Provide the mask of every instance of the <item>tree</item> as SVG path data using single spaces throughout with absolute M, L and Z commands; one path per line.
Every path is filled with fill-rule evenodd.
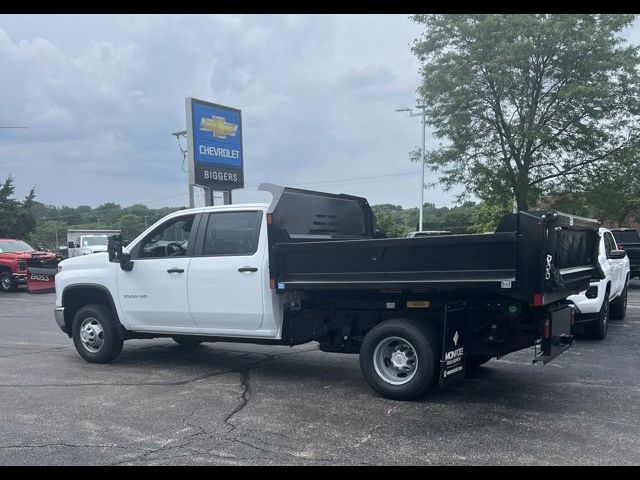
M 32 188 L 29 193 L 21 203 L 13 198 L 15 190 L 12 176 L 8 176 L 4 182 L 0 187 L 0 237 L 11 237 L 28 240 L 30 233 L 34 231 L 36 226 L 36 222 L 32 210 L 34 205 L 35 193 L 35 189 Z
M 415 41 L 412 50 L 421 63 L 422 84 L 419 93 L 435 135 L 442 142 L 438 149 L 424 156 L 425 164 L 440 175 L 439 181 L 447 188 L 462 183 L 473 194 L 485 200 L 489 198 L 516 198 L 518 209 L 526 210 L 556 181 L 569 177 L 580 178 L 586 166 L 606 164 L 613 157 L 638 144 L 640 116 L 640 81 L 638 48 L 626 45 L 619 35 L 636 17 L 628 15 L 451 15 L 413 15 L 414 21 L 425 26 L 425 34 Z
M 137 216 L 133 214 L 124 214 L 120 219 L 116 227 L 121 230 L 121 232 L 124 242 L 128 243 L 137 237 L 141 233 L 144 231 L 145 227 L 144 221 Z
M 594 217 L 611 226 L 623 226 L 630 220 L 640 220 L 640 165 L 636 151 L 630 150 L 626 156 L 618 158 L 613 162 L 590 168 L 585 172 L 583 181 L 579 183 L 567 184 L 561 186 L 558 192 L 553 195 L 552 207 L 575 214 Z

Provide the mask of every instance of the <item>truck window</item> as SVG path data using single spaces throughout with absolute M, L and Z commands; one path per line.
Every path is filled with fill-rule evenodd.
M 617 248 L 616 242 L 614 240 L 610 232 L 605 232 L 604 234 L 605 240 L 605 244 L 606 252 L 607 256 L 608 256 L 611 250 L 616 250 Z
M 262 215 L 262 211 L 251 211 L 247 212 L 227 212 L 210 214 L 208 220 L 204 241 L 203 256 L 238 255 L 252 255 L 257 251 Z
M 136 258 L 156 258 L 186 256 L 186 254 L 192 226 L 195 215 L 189 215 L 171 219 L 161 225 L 145 237 L 137 249 L 137 253 Z

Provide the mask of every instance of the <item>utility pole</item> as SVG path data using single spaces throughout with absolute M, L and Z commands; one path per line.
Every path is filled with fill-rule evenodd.
M 424 198 L 424 166 L 426 142 L 426 105 L 418 105 L 414 108 L 422 110 L 419 112 L 414 113 L 412 108 L 395 109 L 396 112 L 402 112 L 404 111 L 409 112 L 409 116 L 413 117 L 417 116 L 421 116 L 422 130 L 422 144 L 420 154 L 421 180 L 420 187 L 420 196 L 419 219 L 419 226 L 418 231 L 423 232 L 423 220 Z
M 183 156 L 183 163 L 182 170 L 184 171 L 184 164 L 187 160 L 188 155 L 188 151 L 183 149 L 180 143 L 180 137 L 183 136 L 187 139 L 187 130 L 177 131 L 171 134 L 176 137 L 178 144 L 180 150 Z M 191 178 L 190 174 L 188 180 L 189 202 L 189 207 L 192 208 L 195 206 L 194 187 L 191 183 Z

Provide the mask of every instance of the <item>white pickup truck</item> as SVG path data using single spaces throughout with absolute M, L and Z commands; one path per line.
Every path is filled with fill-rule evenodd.
M 508 216 L 493 235 L 442 235 L 419 238 L 385 238 L 375 229 L 375 217 L 365 198 L 287 188 L 266 184 L 259 188 L 271 194 L 272 202 L 197 208 L 175 212 L 158 221 L 123 249 L 119 235 L 109 238 L 109 251 L 62 261 L 56 278 L 55 322 L 72 339 L 79 354 L 88 362 L 110 362 L 118 356 L 127 338 L 170 337 L 183 346 L 218 341 L 289 345 L 318 341 L 321 351 L 359 354 L 362 373 L 373 389 L 387 398 L 404 399 L 416 398 L 435 385 L 464 377 L 466 368 L 478 366 L 491 358 L 535 346 L 534 361 L 549 362 L 572 345 L 573 308 L 565 298 L 586 288 L 596 271 L 595 256 L 598 222 L 555 212 L 544 214 L 522 212 Z
M 573 302 L 577 309 L 576 325 L 582 324 L 587 337 L 600 340 L 605 339 L 610 318 L 622 319 L 626 316 L 628 287 L 630 279 L 630 261 L 625 250 L 620 250 L 611 231 L 605 228 L 599 228 L 599 236 L 598 261 L 605 278 L 594 278 L 590 283 L 589 288 L 577 294 L 569 296 L 567 300 Z

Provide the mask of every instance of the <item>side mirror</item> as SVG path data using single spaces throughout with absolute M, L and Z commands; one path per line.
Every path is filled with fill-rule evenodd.
M 68 248 L 75 248 L 75 246 L 74 242 L 70 241 L 69 243 L 68 241 Z
M 113 235 L 108 237 L 107 249 L 109 261 L 115 263 L 119 263 L 122 270 L 127 271 L 131 271 L 134 264 L 129 253 L 124 253 L 122 245 L 122 235 Z
M 613 259 L 622 259 L 626 257 L 627 255 L 627 251 L 625 250 L 611 250 L 608 256 L 608 258 Z
M 119 262 L 122 257 L 123 252 L 122 247 L 122 235 L 113 235 L 108 237 L 107 247 L 109 262 Z

